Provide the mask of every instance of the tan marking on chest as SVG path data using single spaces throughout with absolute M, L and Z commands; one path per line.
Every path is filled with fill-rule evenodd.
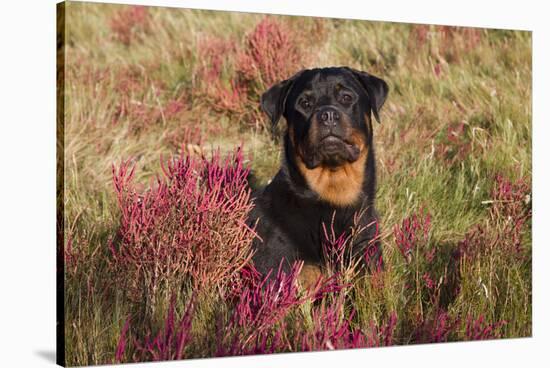
M 356 202 L 360 196 L 363 186 L 365 167 L 368 152 L 362 144 L 359 158 L 354 163 L 348 163 L 336 168 L 330 168 L 321 166 L 311 170 L 307 168 L 299 156 L 296 157 L 297 166 L 304 177 L 309 187 L 319 195 L 321 199 L 334 205 L 343 207 L 350 205 Z

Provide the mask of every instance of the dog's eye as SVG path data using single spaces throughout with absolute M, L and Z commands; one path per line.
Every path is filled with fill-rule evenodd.
M 299 104 L 300 104 L 300 105 L 303 109 L 307 109 L 306 110 L 310 108 L 312 104 L 311 103 L 308 99 L 302 99 Z
M 348 104 L 352 102 L 353 98 L 350 94 L 343 94 L 341 97 L 342 102 L 346 104 Z

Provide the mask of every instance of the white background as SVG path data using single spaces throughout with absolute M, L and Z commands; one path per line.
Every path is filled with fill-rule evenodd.
M 54 365 L 55 349 L 55 39 L 55 1 L 21 1 L 3 2 L 0 12 L 0 130 L 0 367 L 38 367 Z M 549 21 L 543 1 L 483 1 L 479 0 L 429 1 L 412 0 L 346 1 L 266 1 L 222 0 L 182 1 L 131 1 L 127 3 L 334 17 L 533 30 L 533 83 L 534 87 L 533 110 L 534 183 L 533 260 L 534 281 L 533 296 L 533 338 L 474 343 L 456 343 L 320 353 L 283 354 L 267 356 L 199 360 L 146 365 L 169 367 L 203 367 L 216 366 L 239 367 L 330 367 L 379 365 L 415 367 L 548 366 L 548 348 L 550 341 L 548 282 L 550 264 L 547 224 L 550 219 L 548 160 L 550 134 Z

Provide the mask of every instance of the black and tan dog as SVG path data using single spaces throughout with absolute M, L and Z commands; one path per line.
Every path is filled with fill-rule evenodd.
M 364 72 L 345 67 L 302 70 L 292 77 L 273 86 L 261 96 L 261 106 L 275 127 L 282 115 L 286 120 L 287 126 L 284 138 L 284 156 L 281 168 L 271 182 L 255 195 L 255 207 L 251 214 L 251 221 L 256 222 L 259 239 L 255 240 L 254 264 L 261 273 L 267 274 L 271 268 L 276 271 L 282 260 L 287 270 L 294 260 L 303 260 L 305 264 L 303 271 L 306 280 L 314 278 L 323 263 L 322 245 L 323 235 L 322 223 L 328 224 L 333 223 L 336 234 L 350 231 L 354 216 L 359 211 L 363 211 L 360 225 L 368 225 L 377 220 L 374 205 L 376 178 L 371 114 L 379 122 L 379 111 L 387 96 L 388 86 L 383 80 Z M 380 244 L 371 241 L 375 235 L 375 226 L 370 226 L 353 241 L 351 253 L 358 256 L 363 254 L 368 243 L 375 245 L 376 260 L 381 258 Z

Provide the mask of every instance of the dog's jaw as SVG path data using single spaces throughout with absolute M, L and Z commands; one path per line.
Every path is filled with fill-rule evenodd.
M 303 156 L 301 156 L 302 160 L 307 168 L 311 170 L 321 166 L 334 170 L 338 170 L 342 166 L 349 163 L 350 164 L 358 160 L 360 155 L 360 150 L 358 146 L 345 143 L 341 143 L 342 147 L 337 151 L 332 151 L 320 149 L 319 148 L 310 150 Z
M 368 152 L 364 147 L 359 151 L 358 159 L 352 162 L 347 162 L 342 165 L 336 167 L 324 166 L 320 165 L 310 169 L 305 163 L 299 154 L 295 156 L 296 165 L 311 190 L 318 194 L 320 199 L 336 207 L 342 207 L 351 206 L 357 203 L 362 196 L 365 166 L 368 154 Z

